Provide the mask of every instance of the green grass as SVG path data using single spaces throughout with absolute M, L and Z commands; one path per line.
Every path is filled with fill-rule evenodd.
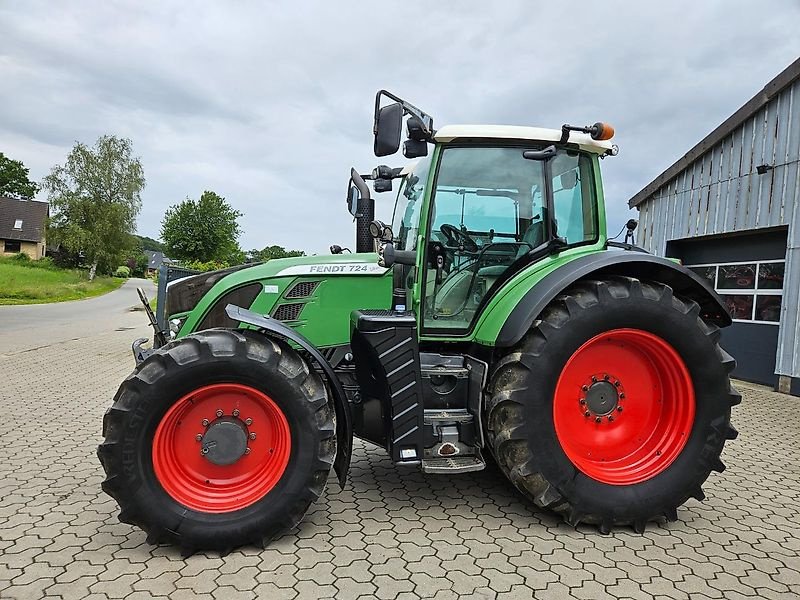
M 88 282 L 87 271 L 62 269 L 50 266 L 39 266 L 34 262 L 27 263 L 7 258 L 0 258 L 0 305 L 48 303 L 82 299 L 101 295 L 116 289 L 125 282 L 125 278 L 95 277 L 94 281 Z

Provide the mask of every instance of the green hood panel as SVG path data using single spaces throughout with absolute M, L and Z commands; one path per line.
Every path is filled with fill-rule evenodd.
M 299 257 L 276 259 L 233 273 L 222 280 L 227 286 L 239 284 L 244 281 L 252 281 L 275 277 L 306 275 L 346 275 L 350 274 L 372 276 L 380 276 L 386 273 L 387 269 L 377 265 L 378 256 L 375 252 L 366 254 L 347 254 Z
M 257 282 L 262 285 L 262 289 L 250 306 L 243 307 L 263 315 L 283 317 L 285 323 L 300 333 L 317 347 L 333 346 L 350 343 L 350 313 L 356 309 L 388 309 L 391 302 L 392 278 L 391 271 L 377 265 L 377 253 L 301 257 L 276 259 L 232 273 L 215 284 L 190 313 L 180 332 L 179 337 L 194 332 L 206 314 L 222 296 L 234 289 Z M 297 296 L 299 290 L 303 290 L 302 296 L 286 298 L 287 294 Z M 305 282 L 309 284 L 298 289 L 297 284 Z

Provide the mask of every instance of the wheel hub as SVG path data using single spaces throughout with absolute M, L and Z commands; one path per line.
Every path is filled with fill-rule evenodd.
M 614 385 L 608 381 L 599 381 L 592 384 L 586 392 L 586 404 L 588 408 L 594 415 L 601 416 L 605 416 L 610 414 L 616 409 L 619 400 L 619 396 Z
M 217 465 L 230 465 L 238 461 L 247 451 L 248 433 L 243 422 L 236 418 L 222 417 L 210 424 L 201 439 L 201 454 L 210 462 Z

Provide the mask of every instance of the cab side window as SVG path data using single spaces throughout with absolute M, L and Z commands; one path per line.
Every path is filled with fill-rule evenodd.
M 597 221 L 595 191 L 592 176 L 591 159 L 582 154 L 572 153 L 559 153 L 552 161 L 551 166 L 553 195 L 556 227 L 556 235 L 565 239 L 571 245 L 595 240 L 597 236 Z

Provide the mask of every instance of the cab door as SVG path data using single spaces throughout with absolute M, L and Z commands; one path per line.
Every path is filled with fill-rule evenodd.
M 525 150 L 542 150 L 540 145 L 450 145 L 441 149 L 430 195 L 427 231 L 420 276 L 421 290 L 419 305 L 423 336 L 459 337 L 468 334 L 489 297 L 501 286 L 509 272 L 531 264 L 525 257 L 553 238 L 560 238 L 563 247 L 595 242 L 598 234 L 596 202 L 592 177 L 592 160 L 581 153 L 559 148 L 542 161 L 524 157 Z

